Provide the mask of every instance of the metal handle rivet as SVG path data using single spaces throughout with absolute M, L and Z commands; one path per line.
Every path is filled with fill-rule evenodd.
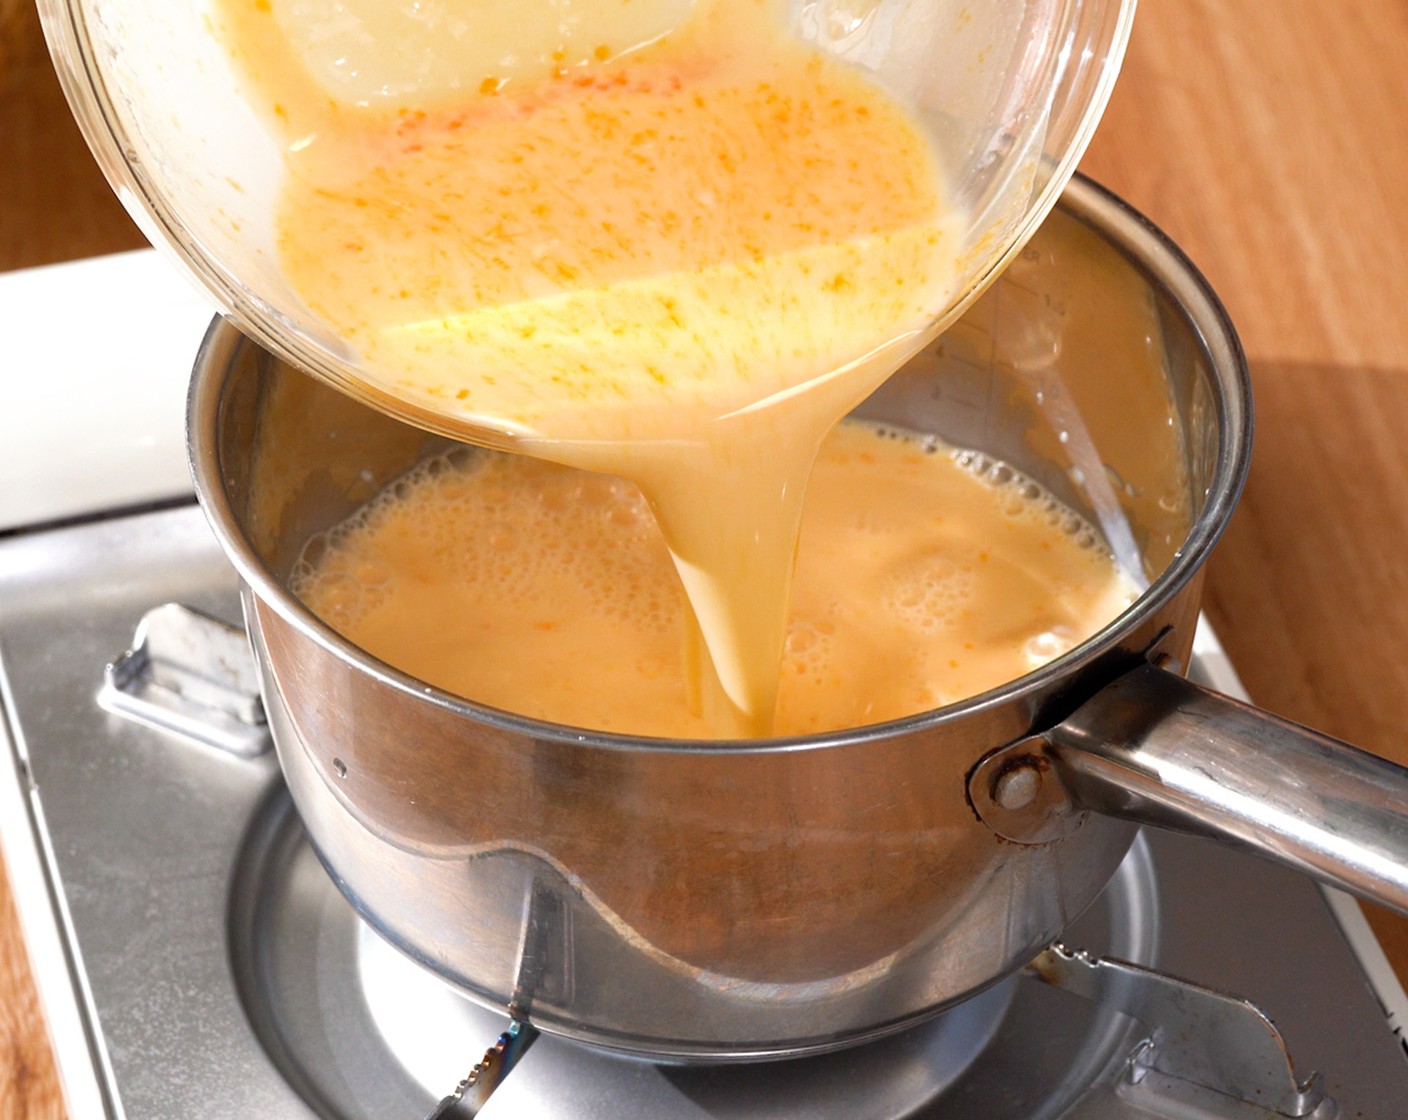
M 992 800 L 1004 809 L 1015 811 L 1028 807 L 1035 802 L 1039 792 L 1041 777 L 1039 770 L 1032 760 L 1026 760 L 1004 769 L 994 781 L 992 789 Z
M 331 762 L 336 773 L 339 778 L 346 778 L 347 774 L 347 767 L 343 761 L 339 758 L 334 758 Z

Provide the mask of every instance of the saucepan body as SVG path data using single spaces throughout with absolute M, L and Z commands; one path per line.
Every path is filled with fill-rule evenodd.
M 1080 179 L 989 293 L 861 407 L 865 415 L 980 450 L 1025 472 L 1102 529 L 1146 589 L 1116 621 L 1063 657 L 1008 685 L 942 710 L 887 724 L 792 740 L 688 742 L 611 735 L 539 722 L 449 696 L 375 660 L 314 618 L 285 586 L 303 545 L 447 441 L 376 412 L 295 370 L 218 320 L 199 355 L 190 402 L 190 443 L 198 490 L 212 524 L 247 585 L 247 617 L 281 765 L 314 847 L 345 894 L 387 939 L 478 999 L 525 1015 L 541 1028 L 592 1043 L 661 1056 L 708 1059 L 772 1056 L 836 1046 L 895 1030 L 995 983 L 1055 938 L 1097 895 L 1123 857 L 1137 826 L 1113 813 L 1148 810 L 1104 795 L 1112 780 L 1071 765 L 1085 730 L 1051 734 L 1138 666 L 1186 664 L 1198 612 L 1201 568 L 1232 510 L 1248 464 L 1250 393 L 1238 343 L 1212 292 L 1177 250 L 1133 210 Z

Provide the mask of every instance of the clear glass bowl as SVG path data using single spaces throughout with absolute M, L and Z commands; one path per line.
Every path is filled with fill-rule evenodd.
M 210 0 L 38 0 L 45 31 L 67 98 L 104 172 L 145 234 L 199 280 L 241 329 L 272 351 L 382 409 L 425 425 L 426 417 L 367 391 L 357 377 L 355 356 L 292 292 L 277 263 L 274 203 L 285 165 L 281 142 L 246 98 L 226 48 L 210 31 Z M 1135 0 L 792 0 L 787 16 L 796 35 L 879 77 L 923 121 L 949 179 L 951 194 L 968 218 L 962 272 L 952 307 L 932 325 L 931 337 L 973 301 L 1041 223 L 1070 177 L 1108 98 L 1130 30 Z

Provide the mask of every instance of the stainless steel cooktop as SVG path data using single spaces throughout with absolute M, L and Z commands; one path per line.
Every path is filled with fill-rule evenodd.
M 237 583 L 194 505 L 182 504 L 0 535 L 0 832 L 74 1117 L 392 1120 L 425 1116 L 506 1024 L 503 1015 L 471 1005 L 371 935 L 338 892 L 305 841 L 260 728 L 232 714 L 212 720 L 166 695 L 161 669 L 130 658 L 105 677 L 104 667 L 134 645 L 134 628 L 154 607 L 177 602 L 238 626 Z M 543 1038 L 532 1047 L 480 1115 L 603 1119 L 803 1116 L 1109 1120 L 1144 1118 L 1397 1117 L 1408 1115 L 1408 1063 L 1398 1030 L 1404 997 L 1352 901 L 1290 873 L 1200 840 L 1148 832 L 1095 906 L 1065 936 L 1067 946 L 1193 980 L 1198 989 L 1057 953 L 1042 968 L 1069 971 L 1064 989 L 1023 974 L 913 1031 L 857 1050 L 781 1064 L 701 1069 L 651 1065 Z M 1320 1074 L 1309 1092 L 1286 1091 L 1287 1069 L 1248 1079 L 1247 1022 L 1256 1015 L 1238 1001 L 1250 1001 L 1280 1027 L 1300 1083 Z M 1214 643 L 1204 640 L 1197 672 L 1225 691 L 1239 687 Z M 243 687 L 237 642 L 216 653 L 235 698 Z M 199 641 L 160 614 L 149 624 L 170 646 Z M 130 717 L 150 699 L 165 709 L 163 729 Z M 1071 994 L 1079 986 L 1102 989 L 1103 1003 Z M 1220 1001 L 1205 986 L 1240 998 Z

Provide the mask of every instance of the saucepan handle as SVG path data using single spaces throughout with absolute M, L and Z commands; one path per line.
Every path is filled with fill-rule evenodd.
M 1194 684 L 1169 671 L 1145 664 L 1108 686 L 1045 735 L 1048 755 L 1071 796 L 1082 806 L 1108 814 L 1225 840 L 1403 913 L 1408 913 L 1408 769 Z

